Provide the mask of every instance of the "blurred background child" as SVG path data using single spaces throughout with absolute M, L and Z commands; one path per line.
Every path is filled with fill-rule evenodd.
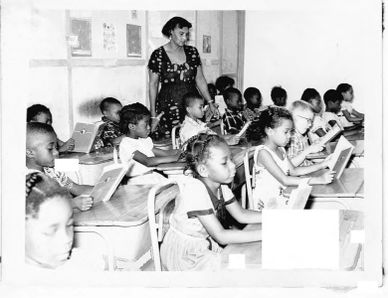
M 285 107 L 287 103 L 287 93 L 285 89 L 284 89 L 280 86 L 276 86 L 272 88 L 271 93 L 271 98 L 274 104 L 275 105 L 281 107 Z
M 364 114 L 357 111 L 352 105 L 354 97 L 354 93 L 353 89 L 351 85 L 346 83 L 342 83 L 338 85 L 336 90 L 342 95 L 343 100 L 341 104 L 341 112 L 344 119 L 342 119 L 343 125 L 345 127 L 351 126 L 355 124 L 361 124 L 364 119 Z
M 242 101 L 242 97 L 241 93 L 238 89 L 234 88 L 229 88 L 224 91 L 223 95 L 227 108 L 224 115 L 223 114 L 222 119 L 224 126 L 224 130 L 229 134 L 236 134 L 240 132 L 245 123 L 243 119 L 242 112 L 241 114 L 243 104 Z
M 246 102 L 246 106 L 242 113 L 243 116 L 245 120 L 250 121 L 251 121 L 260 114 L 262 101 L 262 96 L 260 90 L 254 87 L 248 87 L 244 92 L 244 98 Z
M 344 128 L 338 114 L 341 110 L 341 104 L 343 100 L 342 96 L 339 92 L 334 89 L 330 89 L 325 92 L 324 96 L 324 100 L 326 108 L 325 112 L 322 115 L 323 120 L 329 125 L 333 127 L 336 123 L 342 129 Z

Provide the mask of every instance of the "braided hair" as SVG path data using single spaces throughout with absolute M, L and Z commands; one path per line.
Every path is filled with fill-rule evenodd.
M 55 180 L 50 178 L 39 172 L 35 172 L 26 176 L 26 216 L 30 216 L 37 219 L 39 213 L 40 207 L 44 202 L 58 196 L 68 198 L 66 199 L 71 199 L 70 193 L 64 188 L 59 185 Z
M 263 142 L 267 136 L 266 132 L 266 128 L 274 128 L 278 127 L 281 123 L 281 119 L 286 119 L 292 121 L 292 116 L 290 112 L 286 109 L 281 107 L 275 106 L 270 106 L 261 112 L 259 116 L 254 119 L 247 131 L 247 137 L 248 141 L 258 141 Z
M 185 171 L 190 170 L 192 171 L 194 177 L 199 177 L 198 170 L 197 172 L 197 167 L 199 163 L 204 162 L 209 158 L 210 152 L 209 148 L 216 146 L 220 144 L 227 144 L 224 139 L 219 136 L 205 133 L 201 133 L 195 136 L 194 136 L 187 141 L 187 146 L 185 151 L 184 156 L 186 163 Z

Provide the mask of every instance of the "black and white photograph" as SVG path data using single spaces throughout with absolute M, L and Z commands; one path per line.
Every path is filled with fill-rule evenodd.
M 388 124 L 383 115 L 388 109 L 383 97 L 386 93 L 386 42 L 384 38 L 384 1 L 372 0 L 257 1 L 254 5 L 226 7 L 187 6 L 175 3 L 142 5 L 117 0 L 107 3 L 56 3 L 47 1 L 7 0 L 1 4 L 1 139 L 0 295 L 3 287 L 11 294 L 15 287 L 31 287 L 47 296 L 50 287 L 64 287 L 63 297 L 75 284 L 86 288 L 101 287 L 101 291 L 89 296 L 127 296 L 120 288 L 130 288 L 130 295 L 147 296 L 145 291 L 157 288 L 174 291 L 174 297 L 208 295 L 215 289 L 218 296 L 335 297 L 339 294 L 357 297 L 382 297 L 386 294 L 387 230 L 384 175 L 388 165 L 383 139 Z M 166 291 L 161 297 L 172 297 Z

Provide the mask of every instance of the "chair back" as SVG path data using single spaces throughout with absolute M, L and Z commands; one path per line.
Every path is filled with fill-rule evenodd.
M 254 201 L 253 194 L 253 190 L 255 186 L 254 165 L 254 160 L 252 152 L 247 151 L 244 156 L 244 169 L 246 185 L 246 196 L 248 200 L 247 204 L 247 208 L 250 209 L 256 209 L 257 207 L 257 203 L 256 206 Z
M 222 118 L 220 122 L 220 127 L 221 135 L 226 135 L 226 133 L 223 120 Z
M 179 127 L 180 129 L 181 125 L 180 123 L 172 128 L 171 134 L 172 148 L 175 149 L 179 149 L 181 146 L 182 145 L 181 142 L 179 135 L 179 133 L 177 136 L 177 132 L 179 132 Z
M 168 180 L 170 181 L 153 186 L 148 195 L 147 205 L 149 224 L 151 243 L 151 255 L 155 265 L 155 271 L 161 271 L 160 250 L 160 244 L 162 241 L 164 236 L 168 229 L 170 216 L 175 206 L 175 200 L 179 193 L 180 188 L 177 181 Z M 173 190 L 173 186 L 176 186 L 178 189 Z

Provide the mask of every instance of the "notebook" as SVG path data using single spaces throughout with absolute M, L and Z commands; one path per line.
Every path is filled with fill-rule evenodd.
M 227 108 L 226 104 L 224 100 L 224 97 L 221 95 L 216 95 L 215 98 L 215 102 L 218 106 L 219 111 L 221 116 L 225 113 L 225 109 Z
M 322 136 L 319 142 L 322 146 L 323 146 L 334 139 L 336 137 L 343 131 L 337 123 L 323 136 Z
M 241 130 L 236 136 L 239 137 L 241 137 L 246 131 L 250 125 L 252 121 L 247 121 Z
M 331 161 L 329 165 L 330 170 L 332 170 L 336 172 L 334 178 L 339 179 L 341 176 L 349 160 L 354 149 L 354 146 L 343 136 L 341 136 L 332 155 L 332 157 Z
M 94 187 L 91 193 L 95 203 L 103 201 L 104 202 L 109 201 L 124 176 L 127 172 L 129 168 L 129 163 L 124 164 L 118 163 L 104 167 L 103 171 L 100 177 Z
M 90 153 L 96 140 L 96 136 L 100 133 L 101 129 L 105 126 L 105 122 L 98 122 L 94 124 L 92 123 L 83 123 L 77 122 L 73 132 L 72 137 L 75 141 L 75 145 L 73 150 L 73 152 Z

